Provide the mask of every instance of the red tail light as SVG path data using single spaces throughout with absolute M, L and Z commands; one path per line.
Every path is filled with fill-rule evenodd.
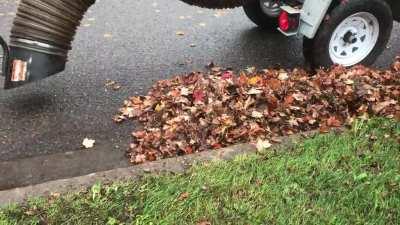
M 282 11 L 279 16 L 279 27 L 281 31 L 286 32 L 290 32 L 294 31 L 298 28 L 299 24 L 299 14 L 289 14 L 288 12 L 284 11 Z
M 285 32 L 289 30 L 290 28 L 290 22 L 289 15 L 286 11 L 282 11 L 279 16 L 279 27 L 281 30 Z

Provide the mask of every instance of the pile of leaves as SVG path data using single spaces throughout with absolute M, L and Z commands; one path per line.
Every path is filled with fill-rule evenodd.
M 210 69 L 207 73 L 196 72 L 156 82 L 146 96 L 134 96 L 125 101 L 118 115 L 114 116 L 114 121 L 119 123 L 129 119 L 139 121 L 144 127 L 132 133 L 133 139 L 128 154 L 131 162 L 135 164 L 212 149 L 216 149 L 238 143 L 259 142 L 266 144 L 280 141 L 278 137 L 300 132 L 318 129 L 322 132 L 327 132 L 330 128 L 342 126 L 352 121 L 355 117 L 376 115 L 400 119 L 400 58 L 397 58 L 390 70 L 380 70 L 359 66 L 347 69 L 339 65 L 327 70 L 320 70 L 312 74 L 300 69 L 287 70 L 271 69 L 256 71 L 253 67 L 238 73 L 211 65 Z

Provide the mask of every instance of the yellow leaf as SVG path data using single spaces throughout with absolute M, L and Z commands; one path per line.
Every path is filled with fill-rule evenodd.
M 164 104 L 160 103 L 162 104 L 157 104 L 156 108 L 155 106 L 155 111 L 158 112 L 162 111 L 164 107 Z
M 250 78 L 248 81 L 249 84 L 252 85 L 256 85 L 261 79 L 261 77 L 257 76 L 253 76 L 255 77 Z

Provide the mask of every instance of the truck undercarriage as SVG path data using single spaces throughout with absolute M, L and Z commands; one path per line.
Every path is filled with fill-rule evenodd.
M 328 66 L 336 63 L 348 66 L 360 63 L 365 64 L 371 64 L 382 51 L 388 41 L 392 27 L 393 19 L 399 19 L 400 9 L 400 2 L 392 0 L 348 0 L 344 1 L 334 0 L 180 0 L 189 4 L 214 9 L 230 8 L 242 6 L 250 19 L 259 26 L 269 29 L 273 32 L 278 30 L 287 36 L 298 35 L 304 36 L 304 55 L 316 66 Z M 85 13 L 96 0 L 21 0 L 18 9 L 11 31 L 10 41 L 8 44 L 0 37 L 0 43 L 3 49 L 3 57 L 2 74 L 5 78 L 5 88 L 8 89 L 20 86 L 27 83 L 45 78 L 64 70 L 76 31 Z

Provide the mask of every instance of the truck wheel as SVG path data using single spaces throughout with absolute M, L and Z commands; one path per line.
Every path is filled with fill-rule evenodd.
M 278 23 L 278 18 L 281 11 L 280 8 L 279 0 L 255 0 L 251 1 L 248 1 L 243 7 L 245 13 L 250 20 L 258 26 L 264 29 L 274 30 L 277 31 Z
M 321 25 L 314 39 L 304 38 L 303 47 L 303 52 L 306 59 L 315 67 L 328 67 L 334 64 L 338 64 L 346 66 L 352 66 L 356 64 L 370 65 L 375 61 L 385 48 L 390 37 L 393 25 L 393 18 L 391 8 L 385 1 L 379 0 L 353 0 L 351 1 L 344 1 L 333 9 Z

